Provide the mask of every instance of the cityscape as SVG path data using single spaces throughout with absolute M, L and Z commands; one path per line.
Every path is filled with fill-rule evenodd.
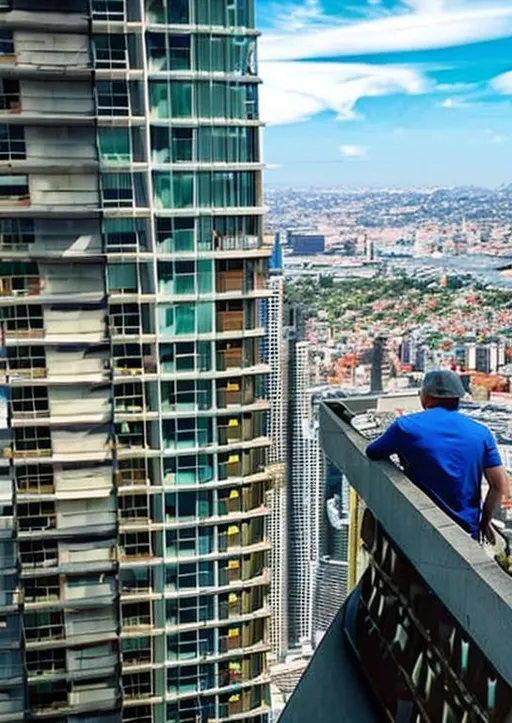
M 512 622 L 512 498 L 503 496 L 492 517 L 495 542 L 477 543 L 408 477 L 401 459 L 371 461 L 365 448 L 395 421 L 420 410 L 420 391 L 427 373 L 450 369 L 462 383 L 461 414 L 491 429 L 506 470 L 512 476 L 512 192 L 509 129 L 512 118 L 512 7 L 504 0 L 324 0 L 0 0 L 0 723 L 374 723 L 508 723 L 512 718 L 512 666 L 508 633 Z

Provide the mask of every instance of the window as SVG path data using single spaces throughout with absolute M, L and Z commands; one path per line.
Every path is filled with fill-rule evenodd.
M 125 21 L 125 0 L 92 0 L 92 11 L 94 20 L 113 21 Z
M 209 82 L 201 81 L 196 84 L 197 104 L 197 113 L 200 118 L 224 118 L 248 120 L 255 120 L 258 114 L 257 95 L 257 85 L 250 83 L 231 82 L 227 83 L 219 81 Z
M 8 370 L 11 378 L 20 377 L 40 378 L 46 376 L 46 369 L 45 350 L 43 346 L 21 346 L 17 345 L 7 347 Z
M 162 407 L 163 411 L 188 411 L 207 410 L 212 407 L 212 391 L 210 382 L 181 380 L 172 382 L 162 382 Z
M 130 128 L 121 128 L 99 127 L 98 137 L 100 157 L 101 161 L 120 162 L 128 162 L 132 160 L 131 139 Z M 0 136 L 0 144 L 1 142 L 1 134 Z
M 26 652 L 26 658 L 27 670 L 31 676 L 37 675 L 38 676 L 66 671 L 66 651 L 63 649 L 50 649 L 48 650 L 30 650 Z
M 103 224 L 103 230 L 105 242 L 105 249 L 107 253 L 121 253 L 124 251 L 131 252 L 148 250 L 148 243 L 147 224 L 144 219 L 104 219 Z
M 196 23 L 203 25 L 214 25 L 226 27 L 234 27 L 253 28 L 255 23 L 254 12 L 254 3 L 248 0 L 212 0 L 195 0 L 196 16 Z
M 105 207 L 133 207 L 135 199 L 134 197 L 133 176 L 131 173 L 106 173 L 101 175 L 102 185 L 102 189 L 103 203 Z
M 53 493 L 54 489 L 53 468 L 48 465 L 27 465 L 29 466 L 16 467 L 16 488 L 19 495 L 28 494 L 34 494 Z
M 152 117 L 159 119 L 182 118 L 190 118 L 193 113 L 193 108 L 192 83 L 187 81 L 170 81 L 151 81 L 149 86 L 151 113 Z
M 213 496 L 211 492 L 205 491 L 198 492 L 195 490 L 191 491 L 184 491 L 169 493 L 165 494 L 165 513 L 167 522 L 174 522 L 177 520 L 185 522 L 188 521 L 193 522 L 199 519 L 206 519 L 213 514 Z M 171 572 L 177 572 L 172 567 Z
M 189 23 L 189 0 L 146 0 L 145 4 L 146 6 L 147 22 L 151 24 L 185 24 Z
M 189 35 L 179 34 L 149 33 L 147 40 L 149 59 L 149 68 L 151 72 L 166 71 L 191 70 L 191 39 Z
M 37 263 L 14 262 L 0 262 L 0 296 L 7 295 L 38 295 L 41 290 L 40 277 Z
M 99 69 L 113 69 L 128 68 L 128 55 L 125 34 L 110 34 L 106 35 L 99 35 L 94 38 L 93 43 L 95 68 Z
M 132 533 L 121 533 L 119 537 L 120 543 L 120 552 L 122 557 L 129 558 L 138 558 L 142 557 L 147 558 L 151 556 L 151 538 L 149 532 L 141 531 Z M 148 619 L 147 624 L 151 623 L 150 615 L 149 611 L 139 612 L 139 603 L 132 605 L 127 605 L 123 606 L 123 623 L 125 626 L 130 624 L 130 620 L 135 618 L 138 622 L 141 617 Z
M 20 531 L 29 531 L 55 529 L 56 525 L 56 515 L 54 502 L 48 501 L 25 503 L 19 502 L 17 506 L 17 518 Z
M 162 209 L 183 208 L 191 208 L 194 204 L 194 174 L 190 173 L 180 172 L 171 174 L 167 172 L 154 172 L 153 176 L 155 197 L 154 201 L 156 208 Z
M 251 172 L 204 172 L 198 174 L 198 205 L 204 207 L 251 207 L 256 205 L 256 175 Z
M 214 474 L 213 456 L 200 454 L 201 455 L 181 456 L 174 459 L 164 459 L 164 485 L 168 487 L 176 486 L 194 486 L 207 483 L 213 480 Z
M 194 132 L 192 128 L 176 128 L 151 126 L 151 134 L 152 162 L 158 164 L 185 162 L 190 162 L 193 160 Z
M 147 198 L 144 173 L 117 172 L 119 173 L 103 173 L 101 177 L 103 203 L 105 207 L 147 207 Z
M 166 588 L 173 590 L 182 590 L 213 586 L 214 582 L 214 568 L 212 563 L 208 562 L 200 562 L 196 563 L 190 563 L 172 564 L 167 566 L 165 571 L 166 575 Z
M 173 420 L 164 420 L 163 425 L 164 448 L 169 449 L 185 450 L 195 447 L 201 447 L 211 445 L 213 440 L 212 431 L 212 419 L 201 417 L 199 418 L 188 418 Z
M 202 127 L 198 128 L 197 155 L 197 160 L 203 162 L 241 163 L 254 162 L 258 161 L 258 132 L 255 128 L 223 127 Z
M 214 599 L 210 596 L 195 596 L 178 600 L 168 600 L 166 606 L 166 612 L 167 622 L 173 624 L 185 624 L 194 623 L 211 619 L 213 612 L 213 605 Z M 184 542 L 187 537 L 193 540 L 194 530 L 182 530 L 180 533 L 180 539 Z M 171 543 L 171 538 L 177 536 L 178 533 L 167 533 L 167 541 Z M 186 668 L 180 668 L 176 672 L 184 670 Z M 200 533 L 202 537 L 205 537 L 204 533 Z
M 20 558 L 22 567 L 29 568 L 45 567 L 47 569 L 56 566 L 58 562 L 58 550 L 56 542 L 36 540 L 28 540 L 26 541 L 20 541 L 19 546 Z
M 136 293 L 139 287 L 137 275 L 137 264 L 133 263 L 123 263 L 119 264 L 113 264 L 109 265 L 107 274 L 108 278 L 108 289 L 109 293 Z
M 210 342 L 180 342 L 175 344 L 162 344 L 160 347 L 160 361 L 161 371 L 163 374 L 172 373 L 184 373 L 192 371 L 207 371 L 211 370 L 211 346 Z
M 211 294 L 213 291 L 213 264 L 211 260 L 195 261 L 159 262 L 158 267 L 159 293 L 171 295 L 204 294 Z
M 122 678 L 123 697 L 130 699 L 138 699 L 142 697 L 150 697 L 153 691 L 152 676 L 151 672 L 139 672 L 141 673 L 124 674 Z
M 40 641 L 52 639 L 59 639 L 64 636 L 63 611 L 56 611 L 54 612 L 26 612 L 23 616 L 24 630 L 27 640 L 32 641 Z
M 0 111 L 5 111 L 12 112 L 21 110 L 20 95 L 20 86 L 19 81 L 6 78 L 2 78 L 0 81 Z
M 125 414 L 142 412 L 145 408 L 144 387 L 140 382 L 133 382 L 120 384 L 115 386 L 115 395 L 114 399 L 115 409 L 117 413 Z
M 11 402 L 12 414 L 14 418 L 24 418 L 31 419 L 41 417 L 49 416 L 49 408 L 48 393 L 46 387 L 15 387 L 11 388 Z
M 0 219 L 0 248 L 12 250 L 24 250 L 27 246 L 35 241 L 34 224 L 33 220 L 11 219 Z
M 159 252 L 163 253 L 184 252 L 194 250 L 195 230 L 195 220 L 192 218 L 156 218 L 156 237 Z
M 238 35 L 234 36 L 201 34 L 196 37 L 195 50 L 195 59 L 196 69 L 201 71 L 220 72 L 241 76 L 256 75 L 256 46 L 254 38 Z
M 119 304 L 111 306 L 110 313 L 110 321 L 114 334 L 122 336 L 139 335 L 143 332 L 140 312 L 140 308 L 138 304 Z
M 182 335 L 190 335 L 198 333 L 211 333 L 213 326 L 213 304 L 206 302 L 194 304 L 177 304 L 173 306 L 159 306 L 160 328 L 161 333 L 179 336 Z
M 44 328 L 42 307 L 39 305 L 27 305 L 26 304 L 3 308 L 2 313 L 2 317 L 5 323 L 5 330 L 8 332 L 24 334 L 32 332 L 42 332 Z
M 130 114 L 130 99 L 127 81 L 123 80 L 115 81 L 102 81 L 98 83 L 96 87 L 98 111 L 98 115 L 112 115 L 125 116 Z
M 16 452 L 21 452 L 34 453 L 36 456 L 40 453 L 51 453 L 51 440 L 50 429 L 43 427 L 21 427 L 14 430 L 14 447 Z
M 29 185 L 28 176 L 15 175 L 9 176 L 0 176 L 0 203 L 3 201 L 9 201 L 29 199 Z
M 5 28 L 0 28 L 0 55 L 14 55 L 14 43 L 12 33 L 11 31 Z

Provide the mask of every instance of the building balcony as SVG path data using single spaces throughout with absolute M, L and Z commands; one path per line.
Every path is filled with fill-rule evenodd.
M 512 662 L 507 634 L 512 622 L 512 580 L 489 555 L 390 462 L 373 463 L 365 457 L 366 440 L 350 424 L 356 402 L 361 413 L 377 405 L 374 398 L 354 402 L 321 404 L 320 418 L 321 443 L 328 458 L 343 472 L 366 507 L 360 534 L 360 559 L 364 562 L 362 576 L 321 643 L 281 718 L 284 723 L 305 723 L 315 719 L 328 723 L 343 720 L 371 721 L 392 720 L 417 721 L 512 721 Z

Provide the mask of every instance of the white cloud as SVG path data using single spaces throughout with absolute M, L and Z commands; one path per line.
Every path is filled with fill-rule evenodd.
M 476 83 L 471 83 L 459 82 L 457 83 L 441 83 L 436 86 L 436 90 L 440 92 L 459 93 L 467 92 L 473 90 L 478 87 Z
M 327 22 L 327 18 L 324 13 L 319 0 L 303 0 L 303 2 L 277 2 L 266 9 L 266 16 L 271 18 L 271 27 L 278 29 L 280 33 L 296 32 L 297 30 L 308 29 L 310 30 L 315 27 L 321 27 Z
M 427 5 L 435 9 L 436 3 L 415 2 L 416 11 L 348 24 L 331 18 L 328 27 L 308 27 L 293 33 L 274 32 L 263 35 L 260 44 L 260 57 L 266 61 L 323 57 L 341 57 L 366 54 L 454 47 L 480 41 L 504 38 L 512 35 L 512 6 L 499 5 L 495 0 L 479 7 L 468 7 L 445 9 L 438 5 L 436 11 L 424 12 Z
M 443 100 L 439 105 L 441 108 L 448 109 L 455 109 L 466 108 L 470 106 L 470 104 L 463 100 L 449 97 Z
M 339 149 L 342 155 L 347 158 L 363 158 L 367 155 L 368 147 L 364 146 L 345 144 L 347 145 L 341 145 Z
M 419 13 L 440 13 L 444 9 L 446 4 L 444 0 L 404 0 L 404 4 Z
M 490 129 L 486 129 L 485 132 L 488 137 L 489 142 L 495 144 L 499 144 L 503 143 L 506 139 L 505 136 L 499 134 Z
M 403 66 L 324 62 L 307 62 L 264 62 L 260 64 L 260 74 L 264 81 L 261 91 L 261 116 L 264 121 L 270 124 L 294 123 L 306 120 L 323 111 L 335 112 L 339 120 L 353 120 L 361 117 L 356 108 L 358 101 L 363 98 L 384 96 L 397 93 L 418 94 L 429 92 L 431 86 L 429 81 L 418 71 Z
M 491 80 L 490 84 L 493 89 L 499 93 L 505 95 L 512 95 L 512 71 L 509 71 L 497 76 Z

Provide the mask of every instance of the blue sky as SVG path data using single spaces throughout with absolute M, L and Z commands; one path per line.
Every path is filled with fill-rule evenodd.
M 494 187 L 512 181 L 512 0 L 257 0 L 259 26 L 263 33 L 259 47 L 260 74 L 264 82 L 261 92 L 261 114 L 267 125 L 264 137 L 267 184 L 293 185 L 388 186 L 482 185 Z

